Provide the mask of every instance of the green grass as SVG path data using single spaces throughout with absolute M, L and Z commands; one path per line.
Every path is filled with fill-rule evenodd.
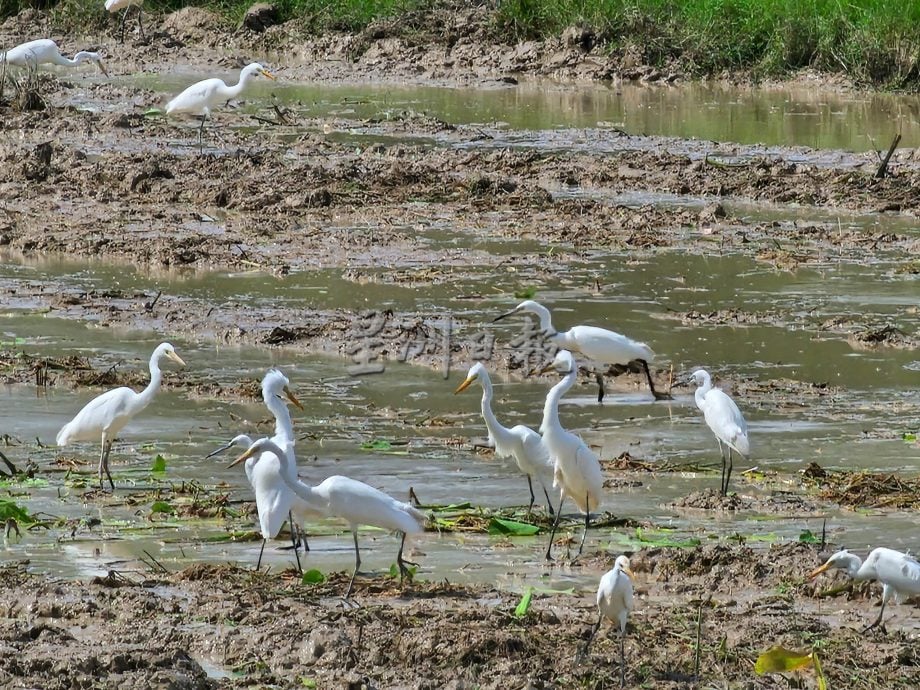
M 478 0 L 491 13 L 488 22 L 495 40 L 506 41 L 557 36 L 568 26 L 579 25 L 594 30 L 600 50 L 628 52 L 643 63 L 660 66 L 677 64 L 681 70 L 697 75 L 713 75 L 725 71 L 748 71 L 757 76 L 781 76 L 804 66 L 847 75 L 860 82 L 908 88 L 920 88 L 920 0 Z M 308 31 L 359 31 L 375 20 L 399 17 L 388 29 L 390 35 L 430 29 L 428 36 L 447 35 L 444 23 L 459 0 L 275 0 L 282 20 L 297 19 Z M 100 28 L 114 21 L 105 14 L 100 0 L 13 0 L 0 0 L 0 19 L 28 6 L 51 7 L 56 27 Z M 237 23 L 253 0 L 215 0 L 191 3 L 180 0 L 147 0 L 145 11 L 162 15 L 188 4 L 199 4 Z

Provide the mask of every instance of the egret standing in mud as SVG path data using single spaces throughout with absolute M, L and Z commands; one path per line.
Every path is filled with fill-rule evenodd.
M 581 354 L 599 364 L 613 365 L 628 368 L 631 363 L 636 362 L 643 368 L 652 394 L 656 400 L 672 398 L 669 394 L 656 392 L 648 364 L 654 359 L 654 353 L 648 345 L 638 342 L 618 333 L 598 327 L 579 325 L 558 333 L 553 326 L 550 311 L 544 306 L 533 300 L 526 300 L 510 311 L 495 318 L 495 322 L 517 313 L 526 312 L 534 314 L 539 318 L 542 335 L 548 340 L 560 348 Z M 598 402 L 602 402 L 605 394 L 603 374 L 596 371 L 596 378 L 598 385 Z
M 704 415 L 704 420 L 717 438 L 722 465 L 722 475 L 720 491 L 723 496 L 727 494 L 732 470 L 732 451 L 736 452 L 745 459 L 749 456 L 750 448 L 746 421 L 733 399 L 721 390 L 712 386 L 710 374 L 706 370 L 698 369 L 691 374 L 691 381 L 699 387 L 695 392 L 695 402 Z
M 583 650 L 583 655 L 587 655 L 590 645 L 597 633 L 604 619 L 609 619 L 617 624 L 620 632 L 620 688 L 625 687 L 625 637 L 628 615 L 634 608 L 632 576 L 629 560 L 625 555 L 621 555 L 616 560 L 612 569 L 603 575 L 600 581 L 597 594 L 598 619 Z
M 100 438 L 102 447 L 98 471 L 101 490 L 103 486 L 103 471 L 107 477 L 113 492 L 115 487 L 109 468 L 108 459 L 112 444 L 120 430 L 135 416 L 148 406 L 160 387 L 162 378 L 159 362 L 164 356 L 183 366 L 184 362 L 176 353 L 172 345 L 164 342 L 155 349 L 149 361 L 150 382 L 140 394 L 127 387 L 120 387 L 107 392 L 97 397 L 85 405 L 71 422 L 65 425 L 56 436 L 57 446 L 65 446 L 74 441 L 94 441 Z
M 462 392 L 476 381 L 480 383 L 483 393 L 481 401 L 481 411 L 488 433 L 489 443 L 493 446 L 498 457 L 513 457 L 520 470 L 527 478 L 530 495 L 528 510 L 529 516 L 535 501 L 532 481 L 535 477 L 542 487 L 547 501 L 548 510 L 551 516 L 554 511 L 547 487 L 552 480 L 553 464 L 539 434 L 525 425 L 517 425 L 511 428 L 505 427 L 499 423 L 492 410 L 493 387 L 486 367 L 481 363 L 476 363 L 470 369 L 466 378 L 455 390 L 455 394 Z
M 864 632 L 881 625 L 886 604 L 894 596 L 897 600 L 903 596 L 920 595 L 920 563 L 909 555 L 895 550 L 881 547 L 872 550 L 864 562 L 857 556 L 844 549 L 832 555 L 823 565 L 809 573 L 808 577 L 812 579 L 831 568 L 842 569 L 851 578 L 858 581 L 877 580 L 883 585 L 881 608 L 876 620 L 861 631 Z
M 144 35 L 142 23 L 142 10 L 143 0 L 106 0 L 105 4 L 105 8 L 109 13 L 114 14 L 121 10 L 124 10 L 120 24 L 120 37 L 119 41 L 123 43 L 126 18 L 131 7 L 137 7 L 138 28 L 141 38 L 144 39 Z
M 323 514 L 314 510 L 289 489 L 280 476 L 282 466 L 274 454 L 266 453 L 261 463 L 252 458 L 245 465 L 245 472 L 254 492 L 262 539 L 256 570 L 260 569 L 266 541 L 277 537 L 285 520 L 288 520 L 298 571 L 301 570 L 298 548 L 298 525 L 302 525 L 307 517 Z M 297 479 L 294 446 L 295 441 L 291 417 L 284 400 L 287 399 L 302 411 L 303 407 L 291 391 L 289 379 L 278 369 L 270 369 L 262 380 L 262 395 L 266 406 L 275 418 L 275 434 L 272 440 L 288 454 L 290 462 L 287 466 L 293 479 Z M 247 435 L 237 435 L 225 446 L 206 456 L 212 457 L 234 446 L 250 447 L 254 441 Z
M 559 400 L 574 384 L 577 377 L 577 367 L 574 356 L 568 350 L 560 350 L 551 364 L 544 368 L 544 372 L 554 369 L 563 375 L 562 380 L 554 386 L 547 395 L 544 407 L 543 419 L 540 429 L 544 443 L 554 464 L 554 486 L 560 490 L 560 498 L 545 557 L 552 561 L 551 551 L 555 534 L 562 514 L 562 506 L 566 497 L 570 497 L 585 515 L 585 529 L 576 558 L 582 553 L 590 520 L 590 511 L 599 505 L 603 486 L 603 478 L 598 458 L 579 436 L 563 428 L 559 420 Z
M 198 129 L 198 138 L 199 148 L 202 148 L 202 131 L 206 120 L 210 118 L 211 109 L 216 107 L 240 95 L 251 79 L 260 76 L 275 80 L 275 76 L 258 63 L 251 63 L 241 70 L 238 83 L 233 86 L 229 86 L 222 80 L 218 78 L 212 78 L 200 81 L 188 87 L 168 103 L 165 110 L 167 115 L 184 113 L 202 117 L 201 124 Z
M 77 52 L 72 59 L 64 57 L 56 43 L 50 39 L 37 39 L 22 44 L 11 49 L 0 55 L 0 63 L 5 62 L 10 65 L 27 68 L 33 70 L 42 64 L 52 64 L 71 67 L 76 66 L 84 62 L 94 62 L 104 74 L 108 76 L 101 53 L 96 52 L 84 51 Z
M 257 464 L 264 461 L 267 452 L 273 454 L 281 461 L 281 477 L 291 490 L 307 503 L 314 512 L 343 519 L 347 522 L 352 533 L 355 550 L 355 568 L 345 594 L 345 599 L 349 599 L 361 562 L 358 541 L 358 525 L 365 525 L 398 531 L 402 534 L 397 559 L 401 582 L 408 573 L 407 564 L 416 565 L 402 559 L 406 537 L 423 531 L 426 518 L 423 513 L 408 503 L 398 501 L 387 494 L 362 482 L 342 476 L 331 476 L 315 487 L 293 478 L 291 457 L 269 439 L 260 439 L 232 463 L 231 467 L 258 455 Z

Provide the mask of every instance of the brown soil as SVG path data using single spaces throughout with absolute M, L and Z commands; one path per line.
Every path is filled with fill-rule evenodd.
M 828 258 L 917 253 L 916 236 L 842 230 L 834 223 L 746 223 L 728 210 L 734 201 L 756 201 L 861 213 L 920 214 L 920 162 L 913 151 L 898 151 L 886 179 L 874 179 L 876 161 L 869 155 L 733 147 L 742 163 L 721 163 L 716 145 L 596 130 L 587 136 L 617 143 L 608 153 L 510 148 L 499 129 L 457 126 L 412 112 L 387 121 L 318 120 L 266 110 L 261 121 L 228 112 L 218 114 L 204 154 L 197 153 L 193 132 L 142 114 L 163 95 L 115 84 L 41 74 L 24 97 L 0 102 L 0 251 L 30 260 L 48 252 L 134 264 L 150 270 L 259 270 L 280 278 L 302 269 L 331 269 L 357 284 L 442 285 L 469 276 L 470 265 L 497 271 L 523 267 L 538 279 L 597 248 L 646 253 L 673 246 L 699 253 L 738 252 L 785 270 Z M 343 574 L 310 588 L 286 573 L 259 574 L 228 567 L 198 566 L 176 573 L 123 572 L 89 582 L 69 582 L 29 572 L 24 563 L 0 567 L 0 686 L 15 688 L 226 688 L 266 686 L 336 688 L 600 688 L 618 685 L 615 635 L 600 635 L 586 660 L 578 656 L 596 615 L 590 595 L 537 594 L 526 617 L 511 615 L 520 596 L 483 587 L 419 581 L 402 587 L 385 578 L 359 580 L 356 608 L 342 606 Z M 908 606 L 896 607 L 890 633 L 856 631 L 875 616 L 876 590 L 842 588 L 854 601 L 826 597 L 802 575 L 821 561 L 814 547 L 796 544 L 758 551 L 742 546 L 644 550 L 632 556 L 639 596 L 627 643 L 628 685 L 649 688 L 693 687 L 696 622 L 702 609 L 700 672 L 705 687 L 787 688 L 780 677 L 753 675 L 753 659 L 772 643 L 803 649 L 819 643 L 831 687 L 910 688 L 920 687 L 920 658 Z M 195 7 L 163 18 L 151 39 L 115 46 L 111 27 L 94 39 L 65 38 L 61 45 L 109 45 L 115 73 L 231 67 L 265 53 L 291 56 L 283 79 L 468 84 L 513 88 L 519 75 L 591 80 L 615 77 L 671 82 L 683 76 L 636 65 L 629 54 L 592 55 L 572 31 L 553 41 L 503 45 L 478 9 L 458 11 L 439 29 L 422 25 L 411 40 L 384 23 L 356 35 L 308 36 L 291 24 L 257 34 L 231 26 Z M 0 283 L 0 302 L 116 329 L 148 329 L 172 337 L 330 353 L 347 358 L 368 317 L 357 311 L 244 305 L 113 289 L 84 291 L 55 281 Z M 137 385 L 147 378 L 143 362 L 50 360 L 3 349 L 0 365 L 2 381 L 75 386 Z M 443 313 L 386 313 L 381 336 L 394 359 L 421 340 L 436 344 L 413 359 L 437 368 L 449 347 L 457 361 L 470 359 L 481 325 L 456 318 L 450 343 L 427 337 L 443 327 Z M 681 500 L 684 509 L 809 513 L 815 506 L 777 492 L 758 499 L 745 491 L 725 499 L 707 491 Z M 916 486 L 866 476 L 856 485 L 816 478 L 822 500 L 865 506 L 880 495 L 917 496 Z M 886 325 L 854 322 L 813 325 L 868 347 L 917 347 L 918 336 Z M 751 399 L 778 399 L 789 405 L 839 392 L 824 383 L 737 381 Z M 228 387 L 191 372 L 169 372 L 165 383 L 215 397 L 257 396 L 257 381 L 242 380 Z M 443 227 L 447 219 L 459 238 L 502 238 L 511 252 L 448 248 L 424 241 L 424 232 Z M 647 190 L 708 199 L 705 208 L 634 206 L 614 201 L 622 194 Z M 744 326 L 782 318 L 774 313 L 672 314 L 686 323 L 727 323 Z M 29 9 L 0 25 L 0 45 L 14 45 L 45 16 Z M 651 472 L 684 471 L 625 456 L 612 463 L 636 484 Z M 390 142 L 357 148 L 324 130 L 371 130 Z M 527 368 L 514 351 L 498 349 L 492 366 L 524 374 Z M 612 563 L 611 554 L 593 553 L 576 566 L 599 574 Z M 80 111 L 67 104 L 77 88 L 87 91 L 99 110 Z M 593 197 L 570 199 L 558 191 L 578 186 Z M 629 372 L 618 385 L 645 387 L 642 377 Z M 472 306 L 492 294 L 458 295 Z M 242 119 L 257 130 L 220 126 Z

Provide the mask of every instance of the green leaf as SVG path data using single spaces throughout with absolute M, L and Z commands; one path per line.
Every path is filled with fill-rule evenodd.
M 162 455 L 158 454 L 154 459 L 153 464 L 151 470 L 154 473 L 166 473 L 166 459 Z
M 390 441 L 383 439 L 373 439 L 375 440 L 362 442 L 360 447 L 365 450 L 371 450 L 384 451 L 392 449 L 392 444 Z
M 812 658 L 817 680 L 818 690 L 827 690 L 827 681 L 817 654 L 813 649 L 812 654 Z
M 144 111 L 143 116 L 146 117 L 155 117 L 160 116 L 164 113 L 161 109 L 157 108 L 149 108 L 148 110 Z
M 488 534 L 499 535 L 522 536 L 530 536 L 538 533 L 540 530 L 539 526 L 496 517 L 492 517 L 489 522 L 488 529 Z
M 317 688 L 317 684 L 315 680 L 305 677 L 300 677 L 299 682 L 302 687 L 313 689 Z
M 325 576 L 319 569 L 311 569 L 304 572 L 301 579 L 302 584 L 311 585 L 321 584 L 327 580 Z
M 536 296 L 537 292 L 536 288 L 532 287 L 526 287 L 528 288 L 523 288 L 516 291 L 514 293 L 515 298 L 525 300 L 533 299 Z
M 820 538 L 815 535 L 812 531 L 807 529 L 799 534 L 798 541 L 801 543 L 806 543 L 811 544 L 820 543 Z
M 520 618 L 526 616 L 532 600 L 533 592 L 533 587 L 528 587 L 514 611 L 514 616 Z
M 917 441 L 918 437 L 916 433 L 910 432 L 905 432 L 902 437 L 905 442 L 912 443 Z
M 155 501 L 151 507 L 151 513 L 153 514 L 160 513 L 173 515 L 176 512 L 173 506 L 169 502 L 165 501 Z
M 755 672 L 759 675 L 770 673 L 779 673 L 799 670 L 811 666 L 813 662 L 813 654 L 809 652 L 801 652 L 789 650 L 780 646 L 776 646 L 761 654 L 755 664 Z
M 657 547 L 661 547 L 692 548 L 701 545 L 701 540 L 695 537 L 683 540 L 673 538 L 666 536 L 657 537 L 648 535 L 641 527 L 636 527 L 636 540 L 642 544 Z
M 400 571 L 397 563 L 393 563 L 390 567 L 389 572 L 390 577 L 396 579 L 400 579 Z M 407 578 L 411 583 L 414 579 L 415 575 L 417 571 L 417 567 L 413 566 L 407 566 Z
M 12 501 L 4 499 L 0 501 L 0 522 L 4 522 L 10 518 L 14 519 L 18 523 L 27 525 L 35 523 L 35 519 L 30 515 L 26 509 Z

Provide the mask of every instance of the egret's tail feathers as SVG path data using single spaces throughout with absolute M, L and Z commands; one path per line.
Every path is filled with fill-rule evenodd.
M 427 520 L 427 515 L 423 512 L 410 504 L 404 503 L 405 511 L 415 522 L 418 528 L 418 531 L 423 531 Z
M 72 422 L 65 425 L 58 433 L 56 437 L 56 444 L 59 446 L 67 446 L 71 439 L 71 428 Z
M 746 458 L 748 458 L 750 454 L 750 445 L 748 437 L 745 435 L 738 435 L 730 445 L 739 453 Z

